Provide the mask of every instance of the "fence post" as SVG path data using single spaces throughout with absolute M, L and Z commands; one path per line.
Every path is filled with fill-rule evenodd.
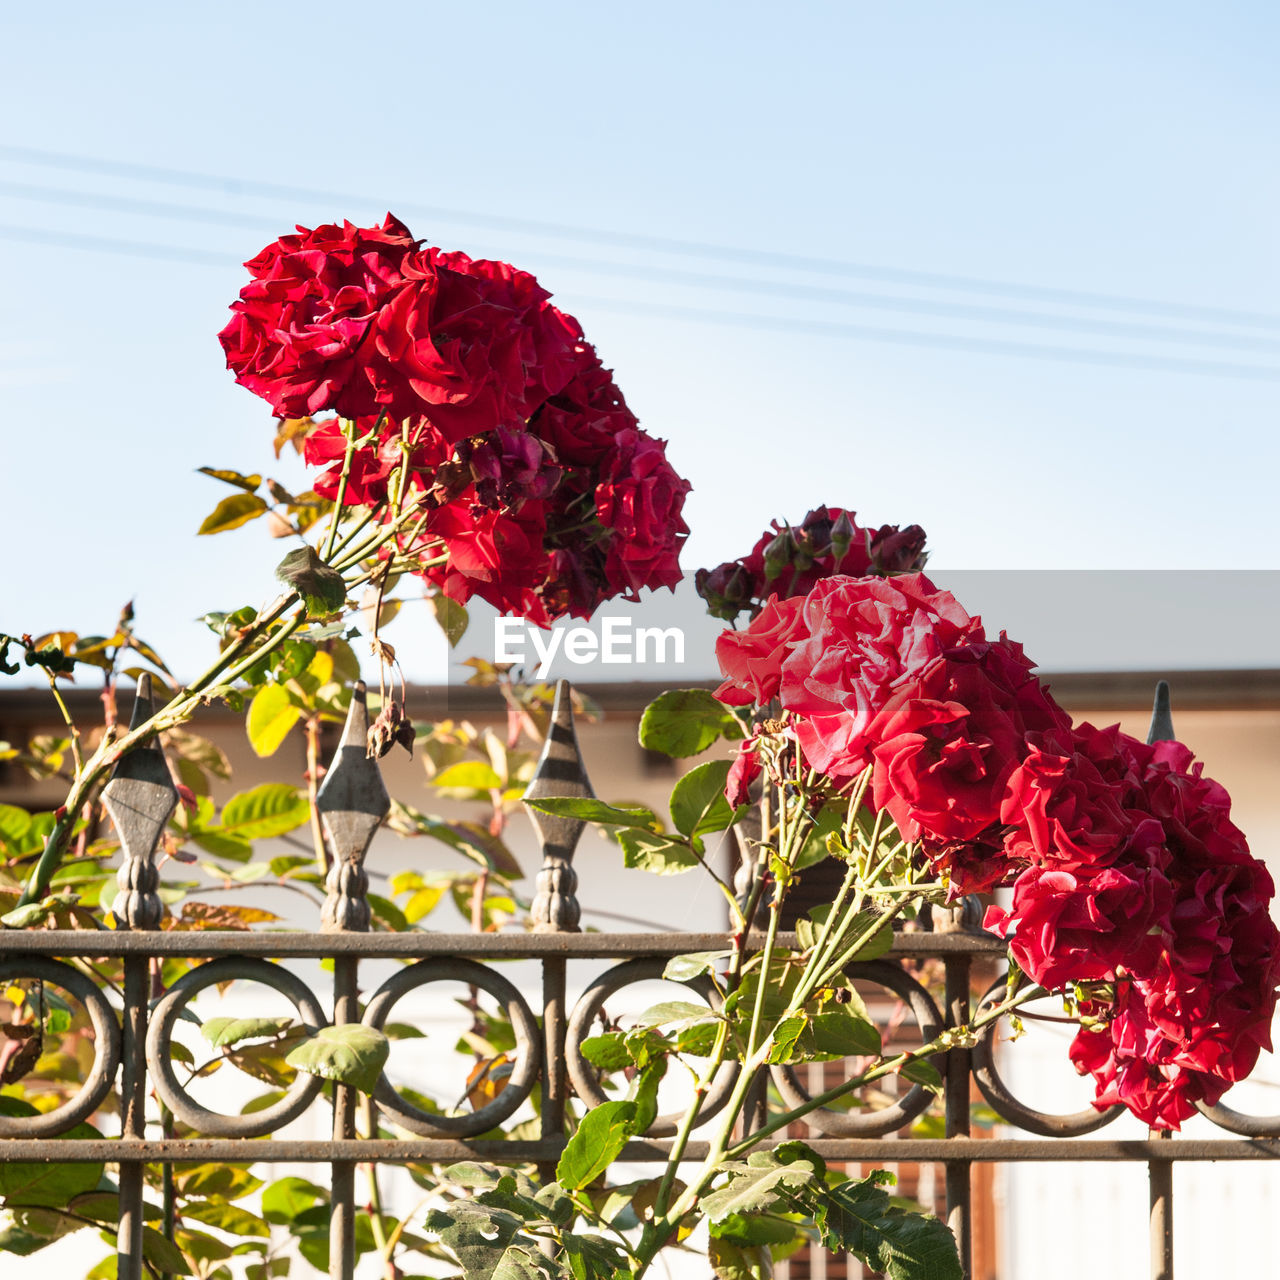
M 971 1162 L 967 1160 L 947 1160 L 945 1167 L 945 1189 L 948 1225 L 955 1236 L 964 1280 L 969 1280 L 972 1274 L 971 1197 Z M 947 1050 L 944 1081 L 945 1131 L 946 1138 L 968 1138 L 970 1133 L 970 1089 L 971 1051 L 955 1046 Z M 970 999 L 971 958 L 967 955 L 948 955 L 945 960 L 945 978 L 946 1026 L 960 1027 L 968 1024 L 971 1016 Z
M 1173 1164 L 1167 1160 L 1153 1160 L 1148 1163 L 1149 1195 L 1149 1239 L 1151 1280 L 1173 1280 Z M 1176 739 L 1171 712 L 1170 688 L 1167 681 L 1161 680 L 1156 685 L 1151 722 L 1147 739 L 1148 744 Z M 1149 1130 L 1149 1138 L 1171 1142 L 1172 1134 L 1167 1131 Z
M 130 930 L 155 930 L 163 914 L 153 854 L 179 798 L 161 748 L 153 741 L 135 747 L 119 761 L 102 793 L 102 804 L 112 820 L 121 843 L 123 858 L 117 877 L 119 891 L 111 907 L 119 928 Z M 124 960 L 124 1009 L 121 1082 L 122 1140 L 143 1141 L 146 1135 L 146 1076 L 145 1053 L 148 1007 L 151 993 L 150 960 L 146 955 L 127 955 Z M 139 1280 L 143 1272 L 143 1198 L 145 1167 L 141 1161 L 131 1159 L 120 1166 L 117 1253 L 117 1280 Z M 139 677 L 129 728 L 138 728 L 154 714 L 151 676 L 144 673 Z
M 527 809 L 539 838 L 543 859 L 531 912 L 537 933 L 579 932 L 580 908 L 576 895 L 577 877 L 571 863 L 585 821 Z M 543 1074 L 541 1086 L 540 1133 L 543 1139 L 563 1137 L 568 1087 L 565 1050 L 567 1020 L 566 997 L 566 961 L 561 957 L 548 957 L 543 960 Z M 553 797 L 594 798 L 581 756 L 574 721 L 570 682 L 558 681 L 547 736 L 532 779 L 524 795 L 524 801 Z M 553 1165 L 540 1168 L 543 1179 L 554 1176 Z
M 316 805 L 331 857 L 321 924 L 322 933 L 368 932 L 372 916 L 367 898 L 368 880 L 363 863 L 372 838 L 391 804 L 376 761 L 369 756 L 367 693 L 362 681 L 354 686 L 348 716 L 335 758 L 317 794 Z M 355 1161 L 337 1160 L 331 1163 L 331 1201 L 329 1251 L 330 1280 L 352 1280 L 355 1262 Z M 334 956 L 334 1025 L 359 1022 L 358 959 L 352 954 Z M 357 1091 L 351 1086 L 335 1083 L 333 1087 L 333 1140 L 346 1142 L 356 1137 Z

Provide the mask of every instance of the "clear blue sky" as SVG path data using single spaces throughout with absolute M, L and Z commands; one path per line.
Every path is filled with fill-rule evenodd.
M 0 35 L 0 247 L 6 304 L 0 312 L 0 383 L 5 399 L 3 508 L 8 550 L 0 630 L 103 629 L 135 595 L 140 629 L 189 673 L 208 650 L 196 614 L 266 598 L 281 549 L 256 528 L 210 540 L 193 535 L 221 488 L 194 471 L 203 464 L 299 476 L 272 463 L 266 408 L 231 382 L 214 337 L 244 277 L 239 263 L 294 223 L 398 213 L 420 237 L 531 269 L 584 324 L 642 419 L 693 483 L 688 569 L 743 552 L 772 515 L 797 517 L 822 500 L 854 507 L 869 520 L 924 524 L 939 568 L 1276 568 L 1280 356 L 1278 128 L 1280 12 L 1273 4 L 685 4 L 423 4 L 385 11 L 334 5 L 61 5 L 56 15 L 6 5 Z M 127 253 L 127 243 L 192 252 L 190 261 Z M 415 621 L 393 638 L 414 671 Z M 180 182 L 181 173 L 215 175 L 249 185 Z M 652 247 L 645 238 L 707 246 L 689 253 Z M 265 192 L 260 183 L 331 193 Z

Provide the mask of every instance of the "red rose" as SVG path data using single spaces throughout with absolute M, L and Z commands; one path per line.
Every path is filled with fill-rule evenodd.
M 1107 779 L 1087 751 L 1089 741 L 1068 730 L 1038 735 L 1027 756 L 1009 778 L 999 815 L 1012 828 L 1007 839 L 1008 854 L 1014 859 L 1070 871 L 1111 864 L 1135 835 L 1135 819 L 1123 809 L 1121 788 Z M 1149 821 L 1144 844 L 1159 840 L 1160 831 Z
M 869 725 L 895 692 L 943 653 L 970 640 L 982 638 L 981 621 L 970 617 L 949 592 L 938 591 L 923 574 L 912 574 L 893 579 L 834 577 L 817 584 L 802 604 L 806 636 L 789 653 L 782 673 L 781 692 L 783 707 L 801 717 L 796 733 L 806 759 L 816 769 L 838 778 L 853 778 L 869 760 Z
M 454 441 L 505 426 L 520 427 L 547 397 L 561 390 L 574 371 L 581 332 L 577 322 L 548 303 L 549 294 L 528 274 L 503 263 L 433 249 L 413 255 L 404 268 L 409 282 L 391 297 L 377 315 L 371 340 L 377 401 L 396 419 L 425 415 L 446 438 Z
M 467 509 L 456 503 L 442 508 L 429 520 L 425 538 L 440 541 L 431 547 L 432 555 L 439 553 L 441 542 L 448 558 L 444 564 L 425 567 L 423 575 L 451 597 L 463 603 L 474 595 L 487 601 L 500 611 L 524 616 L 537 625 L 546 626 L 551 622 L 547 610 L 535 588 L 547 577 L 548 557 L 542 542 L 543 516 L 540 503 L 528 502 L 517 517 L 477 507 Z
M 1001 802 L 1010 777 L 1027 752 L 1027 734 L 1070 723 L 1033 674 L 1020 648 L 1002 637 L 998 642 L 978 641 L 940 656 L 895 693 L 866 730 L 874 761 L 872 792 L 875 804 L 888 810 L 905 839 L 945 844 L 976 837 L 1001 817 Z
M 802 611 L 803 601 L 798 598 L 782 600 L 772 596 L 745 631 L 725 630 L 716 641 L 716 657 L 725 680 L 715 692 L 717 698 L 729 706 L 765 705 L 777 695 L 781 679 L 782 666 L 792 647 L 804 634 Z
M 1169 881 L 1158 867 L 1133 865 L 1076 873 L 1030 866 L 1014 881 L 1012 910 L 989 907 L 983 927 L 1010 938 L 1010 953 L 1024 971 L 1048 990 L 1062 989 L 1075 982 L 1110 981 L 1137 967 L 1149 967 L 1160 953 L 1173 895 Z
M 681 577 L 678 561 L 680 549 L 690 530 L 680 514 L 691 485 L 678 475 L 667 460 L 664 443 L 637 429 L 624 429 L 617 437 L 613 448 L 604 461 L 594 495 L 597 519 L 605 531 L 606 553 L 605 574 L 612 593 L 634 599 L 641 588 L 676 587 Z
M 576 367 L 570 380 L 542 404 L 530 421 L 528 429 L 551 447 L 558 461 L 567 466 L 598 468 L 615 448 L 617 439 L 626 431 L 636 429 L 638 424 L 608 370 L 604 369 L 594 349 L 586 344 L 579 344 Z
M 246 264 L 253 278 L 232 306 L 233 318 L 219 336 L 237 381 L 269 402 L 277 416 L 299 418 L 332 409 L 348 419 L 378 412 L 378 401 L 367 371 L 372 348 L 365 341 L 378 314 L 405 284 L 405 263 L 418 246 L 403 225 L 389 214 L 381 227 L 357 228 L 350 224 L 326 225 L 282 237 Z

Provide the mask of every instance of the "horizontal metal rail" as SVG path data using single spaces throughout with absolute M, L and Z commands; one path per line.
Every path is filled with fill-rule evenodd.
M 75 1163 L 235 1162 L 256 1161 L 313 1163 L 339 1161 L 399 1163 L 412 1162 L 435 1163 L 480 1159 L 497 1163 L 523 1164 L 556 1160 L 565 1147 L 566 1138 L 519 1141 L 483 1140 L 272 1140 L 180 1139 L 136 1141 L 122 1140 L 0 1139 L 0 1157 L 7 1161 Z M 1229 1161 L 1266 1160 L 1280 1158 L 1280 1140 L 1180 1139 L 1176 1140 L 984 1139 L 957 1137 L 941 1139 L 807 1139 L 805 1143 L 826 1160 L 851 1163 L 886 1161 L 901 1163 L 1022 1162 Z M 670 1153 L 669 1141 L 634 1140 L 623 1149 L 620 1162 L 666 1162 Z M 682 1158 L 687 1161 L 704 1160 L 709 1144 L 691 1140 Z
M 207 958 L 233 955 L 277 959 L 328 958 L 350 954 L 365 959 L 393 958 L 416 959 L 442 956 L 484 959 L 621 959 L 631 957 L 666 957 L 727 947 L 726 933 L 538 933 L 510 931 L 496 934 L 411 932 L 366 934 L 222 931 L 127 932 L 78 930 L 0 931 L 0 956 L 27 955 L 88 958 L 139 955 L 162 957 Z M 1003 957 L 1006 944 L 990 934 L 900 933 L 893 940 L 892 955 L 903 958 L 943 957 L 957 955 Z M 796 948 L 795 933 L 779 933 L 777 946 Z M 752 934 L 750 946 L 763 948 L 764 934 Z

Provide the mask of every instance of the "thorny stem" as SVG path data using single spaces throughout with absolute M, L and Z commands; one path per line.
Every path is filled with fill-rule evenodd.
M 355 421 L 350 419 L 341 419 L 342 428 L 346 441 L 346 445 L 334 505 L 330 519 L 330 524 L 321 558 L 327 562 L 332 555 L 343 508 L 346 489 L 355 448 Z M 385 415 L 385 410 L 378 420 L 379 425 Z
M 306 719 L 305 730 L 307 765 L 307 786 L 310 809 L 310 824 L 316 860 L 322 874 L 328 875 L 329 859 L 317 805 L 317 799 L 322 770 L 319 760 L 319 749 L 321 726 L 319 714 L 313 714 Z
M 809 1099 L 806 1103 L 774 1119 L 725 1152 L 731 1158 L 736 1158 L 746 1153 L 762 1140 L 811 1112 L 874 1080 L 899 1072 L 903 1067 L 951 1047 L 955 1042 L 958 1031 L 978 1032 L 1024 1002 L 1042 997 L 1049 993 L 1039 986 L 1028 986 L 973 1020 L 964 1028 L 952 1028 L 945 1030 L 932 1040 L 914 1049 L 884 1060 L 861 1074 Z
M 80 742 L 80 734 L 58 687 L 55 673 L 45 669 L 51 692 L 63 720 L 69 729 L 72 754 L 77 774 L 83 767 Z

